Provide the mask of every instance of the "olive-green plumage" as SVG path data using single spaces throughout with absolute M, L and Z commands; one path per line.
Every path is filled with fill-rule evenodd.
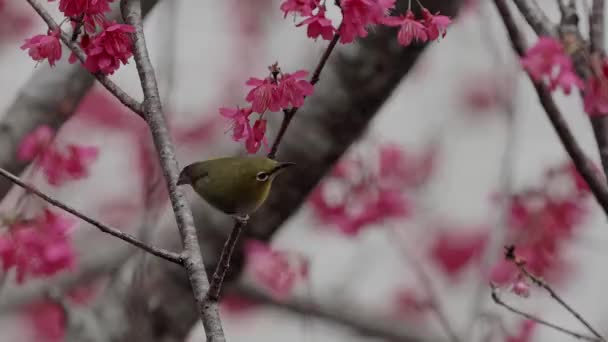
M 265 201 L 269 193 L 273 180 L 284 168 L 295 164 L 278 162 L 269 158 L 257 157 L 228 157 L 196 162 L 186 166 L 181 172 L 177 185 L 190 184 L 196 192 L 211 205 L 224 213 L 237 216 L 246 216 L 257 210 Z

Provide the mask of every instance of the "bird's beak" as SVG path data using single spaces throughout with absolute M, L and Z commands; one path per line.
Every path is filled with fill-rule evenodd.
M 295 163 L 291 162 L 281 162 L 277 164 L 277 165 L 271 172 L 271 174 L 277 174 L 279 173 L 286 168 L 296 165 Z

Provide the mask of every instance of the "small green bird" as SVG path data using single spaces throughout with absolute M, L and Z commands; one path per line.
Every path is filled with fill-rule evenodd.
M 212 206 L 225 213 L 245 220 L 248 215 L 256 211 L 265 201 L 269 193 L 274 178 L 286 168 L 296 164 L 289 162 L 280 162 L 264 157 L 253 156 L 255 157 L 227 157 L 207 160 L 193 163 L 184 167 L 179 176 L 178 185 L 189 184 L 193 187 L 194 191 L 204 199 Z

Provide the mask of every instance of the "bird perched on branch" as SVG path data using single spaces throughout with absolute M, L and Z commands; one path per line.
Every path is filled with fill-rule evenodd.
M 270 191 L 272 183 L 276 176 L 288 167 L 296 164 L 289 162 L 280 162 L 264 157 L 255 156 L 253 157 L 227 157 L 195 162 L 184 167 L 179 176 L 178 185 L 188 184 L 192 186 L 195 192 L 208 202 L 211 206 L 225 213 L 241 219 L 247 219 L 249 215 L 257 210 L 265 201 Z

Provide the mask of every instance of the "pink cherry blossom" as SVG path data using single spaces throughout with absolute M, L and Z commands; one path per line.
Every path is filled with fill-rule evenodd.
M 222 116 L 229 118 L 233 120 L 233 134 L 232 136 L 234 141 L 239 141 L 248 137 L 252 129 L 250 124 L 249 117 L 252 113 L 252 108 L 237 108 L 235 109 L 223 107 L 219 111 Z
M 583 89 L 585 84 L 575 73 L 571 59 L 566 54 L 561 43 L 553 38 L 543 36 L 539 38 L 536 44 L 527 51 L 524 57 L 521 58 L 521 63 L 524 68 L 536 82 L 540 82 L 547 78 L 551 90 L 561 87 L 566 94 L 570 93 L 573 86 Z
M 290 13 L 298 14 L 302 16 L 311 16 L 314 9 L 315 9 L 319 6 L 320 0 L 286 0 L 281 4 L 280 8 L 284 13 L 284 18 Z
M 18 222 L 10 226 L 8 232 L 0 237 L 0 258 L 5 272 L 12 268 L 16 269 L 18 283 L 22 283 L 29 277 L 35 277 L 50 276 L 60 271 L 73 267 L 75 263 L 75 255 L 68 234 L 69 230 L 73 224 L 73 220 L 65 218 L 45 209 L 43 215 L 32 220 Z
M 260 285 L 264 286 L 276 299 L 284 299 L 288 297 L 299 280 L 303 279 L 306 274 L 306 263 L 300 258 L 295 258 L 286 252 L 275 250 L 266 244 L 262 242 L 254 240 L 246 241 L 245 247 L 246 261 L 246 269 Z
M 592 116 L 603 115 L 608 115 L 608 61 L 605 59 L 600 62 L 598 66 L 593 69 L 597 69 L 594 76 L 589 78 L 585 88 L 584 101 L 584 108 L 585 112 Z
M 63 167 L 65 171 L 71 178 L 76 179 L 84 178 L 88 176 L 89 165 L 98 158 L 99 151 L 97 147 L 89 146 L 81 146 L 72 144 L 67 146 L 68 151 L 64 161 Z
M 246 148 L 249 153 L 253 154 L 257 152 L 261 146 L 263 144 L 267 146 L 267 141 L 265 136 L 267 123 L 267 120 L 263 119 L 258 119 L 254 124 L 249 133 L 245 144 Z
M 51 142 L 54 135 L 53 130 L 49 126 L 45 125 L 41 125 L 34 130 L 23 138 L 19 146 L 17 153 L 18 158 L 23 161 L 30 161 L 34 159 L 38 156 L 42 154 L 48 147 Z
M 300 23 L 295 26 L 307 25 L 307 36 L 314 39 L 318 38 L 320 36 L 325 40 L 331 40 L 333 37 L 336 30 L 333 26 L 331 20 L 325 17 L 325 9 L 320 9 L 317 14 L 306 19 Z
M 523 275 L 520 275 L 516 281 L 513 284 L 511 288 L 511 292 L 521 297 L 528 298 L 530 295 L 530 286 Z
M 445 229 L 437 236 L 430 250 L 432 261 L 447 275 L 453 278 L 459 274 L 467 266 L 481 255 L 486 244 L 487 238 L 486 230 L 469 233 L 460 231 L 462 230 L 453 228 L 451 229 Z
M 426 28 L 429 40 L 435 40 L 446 35 L 448 26 L 450 25 L 452 21 L 449 17 L 436 13 L 435 15 L 431 14 L 429 10 L 425 8 L 422 8 L 422 12 L 424 20 L 423 23 Z
M 318 185 L 309 198 L 310 203 L 318 219 L 327 224 L 337 227 L 339 231 L 349 236 L 356 235 L 363 229 L 390 219 L 406 218 L 411 215 L 413 203 L 410 193 L 427 181 L 432 165 L 425 152 L 422 157 L 409 155 L 391 143 L 379 147 L 380 155 L 378 161 L 372 158 L 364 161 L 357 159 L 346 159 L 341 161 L 336 165 L 335 170 Z
M 55 31 L 51 31 L 46 35 L 36 35 L 33 37 L 25 40 L 25 42 L 21 47 L 22 50 L 29 49 L 28 53 L 33 60 L 37 61 L 48 60 L 49 65 L 54 66 L 56 61 L 60 59 L 62 55 L 62 48 L 59 39 L 59 30 Z
M 253 112 L 256 112 L 261 114 L 268 110 L 275 112 L 279 111 L 281 108 L 281 99 L 278 93 L 278 87 L 276 82 L 272 78 L 268 77 L 263 80 L 251 77 L 246 83 L 247 85 L 255 87 L 246 95 L 246 101 L 251 103 Z
M 395 0 L 342 0 L 340 6 L 342 10 L 343 18 L 342 23 L 339 30 L 341 43 L 351 43 L 355 38 L 362 37 L 366 37 L 368 33 L 366 28 L 370 25 L 383 23 L 383 19 L 389 10 L 393 9 L 395 5 Z
M 83 47 L 87 55 L 85 66 L 92 73 L 100 72 L 104 74 L 113 74 L 119 68 L 121 64 L 127 64 L 129 59 L 132 55 L 133 42 L 130 34 L 136 32 L 133 26 L 124 24 L 108 23 L 102 32 L 92 38 L 88 46 Z
M 304 102 L 304 98 L 312 94 L 314 90 L 313 85 L 308 81 L 304 79 L 308 74 L 308 72 L 304 70 L 299 70 L 292 74 L 285 73 L 280 80 L 277 91 L 279 98 L 280 105 L 282 108 L 286 108 L 290 105 L 293 107 L 301 107 Z
M 397 315 L 402 316 L 409 318 L 415 317 L 428 312 L 432 309 L 432 304 L 430 300 L 425 296 L 421 294 L 417 290 L 410 288 L 404 288 L 398 290 L 395 296 L 396 311 Z
M 113 2 L 115 0 L 60 0 L 59 5 L 59 10 L 64 13 L 65 16 L 70 17 L 78 17 L 82 15 L 93 15 L 102 14 L 105 12 L 110 11 L 109 3 Z M 53 1 L 55 0 L 48 0 Z
M 246 313 L 258 306 L 256 302 L 252 299 L 248 297 L 235 294 L 227 294 L 222 296 L 220 304 L 222 310 L 230 314 L 239 314 Z
M 525 320 L 521 322 L 518 333 L 515 335 L 508 335 L 506 338 L 506 342 L 531 342 L 534 331 L 537 326 L 537 322 L 530 320 Z
M 414 42 L 424 43 L 429 39 L 429 35 L 424 24 L 417 20 L 411 10 L 408 10 L 405 15 L 397 17 L 388 17 L 384 18 L 383 23 L 388 26 L 395 26 L 400 27 L 397 37 L 400 44 L 404 46 L 408 46 Z

